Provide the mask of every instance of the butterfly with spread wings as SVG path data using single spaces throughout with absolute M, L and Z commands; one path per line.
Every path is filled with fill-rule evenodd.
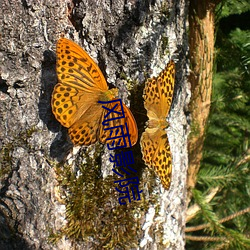
M 140 144 L 144 162 L 149 167 L 154 169 L 157 174 L 160 178 L 162 184 L 165 189 L 169 189 L 171 181 L 172 165 L 172 161 L 170 147 L 167 135 L 165 130 L 168 126 L 166 119 L 170 109 L 173 95 L 174 88 L 175 74 L 175 65 L 173 61 L 170 61 L 167 65 L 165 69 L 160 73 L 158 77 L 154 77 L 147 80 L 145 86 L 143 94 L 144 102 L 144 106 L 147 111 L 147 115 L 149 119 L 147 127 L 143 133 L 141 137 Z
M 72 41 L 65 38 L 60 38 L 57 43 L 56 52 L 57 56 L 56 71 L 57 69 L 58 82 L 54 88 L 52 96 L 52 110 L 56 118 L 64 127 L 68 128 L 68 132 L 71 140 L 75 145 L 90 145 L 98 141 L 105 144 L 110 135 L 110 131 L 106 129 L 102 124 L 111 109 L 116 111 L 110 114 L 112 119 L 109 122 L 109 127 L 116 127 L 114 131 L 115 136 L 118 137 L 122 134 L 119 126 L 129 133 L 129 135 L 122 144 L 118 138 L 114 140 L 116 144 L 120 143 L 120 146 L 124 145 L 128 147 L 130 138 L 130 146 L 136 144 L 138 137 L 138 132 L 136 122 L 129 108 L 124 104 L 116 105 L 116 102 L 110 102 L 105 105 L 99 102 L 107 102 L 117 100 L 118 88 L 108 89 L 107 83 L 100 69 L 90 56 L 82 48 Z M 124 111 L 124 118 L 120 119 L 118 114 L 122 112 L 122 107 Z M 107 109 L 103 108 L 104 105 Z

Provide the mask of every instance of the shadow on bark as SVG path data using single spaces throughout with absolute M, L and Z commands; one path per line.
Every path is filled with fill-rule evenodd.
M 41 88 L 40 97 L 38 105 L 40 119 L 44 122 L 49 130 L 54 133 L 58 133 L 50 147 L 50 155 L 52 158 L 56 158 L 59 162 L 63 160 L 67 155 L 73 146 L 68 136 L 67 129 L 61 126 L 54 116 L 52 112 L 51 105 L 51 97 L 53 89 L 57 82 L 56 67 L 56 57 L 55 53 L 49 50 L 43 52 L 44 59 L 42 63 L 41 84 Z

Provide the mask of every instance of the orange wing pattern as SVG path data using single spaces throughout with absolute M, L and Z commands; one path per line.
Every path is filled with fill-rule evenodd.
M 102 126 L 102 120 L 106 112 L 98 101 L 110 101 L 116 98 L 118 93 L 118 89 L 113 89 L 109 90 L 105 79 L 101 71 L 97 65 L 86 52 L 79 46 L 73 42 L 65 38 L 61 38 L 58 42 L 56 51 L 57 55 L 57 67 L 58 83 L 55 87 L 52 96 L 52 110 L 57 120 L 64 126 L 68 128 L 70 138 L 75 145 L 90 145 L 94 143 L 98 140 L 104 144 L 108 137 Z M 132 146 L 137 142 L 138 132 L 135 120 L 130 110 L 123 104 L 126 115 L 124 119 L 115 120 L 115 123 L 124 126 L 126 121 L 133 142 Z
M 125 118 L 121 119 L 115 119 L 119 117 L 116 113 L 112 112 L 110 118 L 115 120 L 111 120 L 109 126 L 110 127 L 122 126 L 123 130 L 126 135 L 128 131 L 129 137 L 125 137 L 126 145 L 135 145 L 138 139 L 138 133 L 133 133 L 133 131 L 138 131 L 136 123 L 134 118 L 130 110 L 126 105 L 122 103 L 123 111 L 124 109 Z M 100 140 L 103 144 L 110 136 L 110 130 L 103 130 L 106 128 L 103 126 L 101 126 L 100 131 Z M 119 134 L 120 129 L 116 128 L 113 132 L 113 134 L 117 134 L 121 136 L 120 132 Z M 108 107 L 110 109 L 114 108 L 116 102 L 109 104 Z M 115 111 L 121 113 L 121 105 L 118 105 Z M 107 113 L 107 111 L 105 111 L 101 120 L 103 121 L 105 120 L 104 118 Z M 120 139 L 120 138 L 119 138 L 114 141 L 117 146 Z M 127 124 L 128 130 L 127 132 L 125 124 Z M 124 146 L 124 143 L 119 144 Z M 130 141 L 132 143 L 129 143 L 129 139 Z
M 174 61 L 170 61 L 167 65 L 165 69 L 160 73 L 158 77 L 153 77 L 152 79 L 148 79 L 145 85 L 143 96 L 145 109 L 147 110 L 147 115 L 149 119 L 148 126 L 145 131 L 142 135 L 140 142 L 143 159 L 145 163 L 148 167 L 152 167 L 160 178 L 162 184 L 165 189 L 169 189 L 171 181 L 172 163 L 170 147 L 167 135 L 164 129 L 168 127 L 168 125 L 166 118 L 169 112 L 172 100 L 174 87 L 175 69 Z

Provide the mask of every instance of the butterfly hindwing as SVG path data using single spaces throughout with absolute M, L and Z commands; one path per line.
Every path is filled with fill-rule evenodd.
M 164 130 L 160 129 L 149 129 L 148 127 L 142 135 L 141 142 L 141 147 L 142 151 L 143 159 L 146 165 L 154 169 L 157 174 L 160 178 L 164 188 L 169 189 L 170 185 L 172 169 L 172 164 L 170 148 L 167 135 Z
M 137 127 L 136 122 L 131 112 L 128 107 L 127 107 L 122 103 L 113 102 L 106 105 L 109 110 L 112 110 L 116 104 L 118 104 L 114 110 L 116 112 L 112 112 L 106 117 L 111 120 L 109 122 L 109 126 L 104 126 L 102 125 L 100 129 L 100 135 L 99 137 L 101 142 L 104 143 L 112 136 L 114 137 L 114 134 L 120 134 L 121 130 L 128 136 L 124 136 L 127 147 L 135 145 L 138 139 L 138 133 L 134 133 L 134 131 L 137 131 Z M 119 145 L 124 146 L 123 139 L 117 138 L 119 139 L 115 139 L 115 144 L 117 145 L 120 139 L 120 141 Z M 105 116 L 106 116 L 108 112 L 106 109 L 103 114 L 102 121 L 105 121 Z M 120 118 L 122 112 L 121 108 L 123 108 L 124 114 L 124 118 Z M 117 128 L 113 130 L 114 127 L 118 127 Z M 132 143 L 129 143 L 129 139 L 130 141 Z M 119 115 L 116 113 L 117 111 Z M 111 128 L 109 129 L 106 128 Z

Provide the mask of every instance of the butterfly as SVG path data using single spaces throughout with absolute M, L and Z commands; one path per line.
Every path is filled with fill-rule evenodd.
M 52 102 L 51 100 L 52 111 L 59 122 L 68 129 L 69 136 L 74 145 L 91 145 L 98 141 L 105 144 L 112 133 L 117 138 L 113 140 L 113 144 L 128 147 L 130 139 L 130 147 L 137 143 L 138 135 L 138 131 L 136 122 L 129 108 L 121 102 L 120 105 L 116 105 L 119 100 L 117 97 L 118 93 L 118 88 L 108 89 L 107 83 L 100 69 L 90 56 L 78 45 L 72 41 L 65 38 L 60 38 L 57 43 L 56 52 L 57 56 L 56 71 L 57 69 L 58 82 L 55 86 L 52 95 Z M 108 122 L 109 128 L 117 127 L 112 131 L 102 124 L 105 119 L 109 114 L 110 122 Z M 122 129 L 125 134 L 126 130 L 129 136 L 125 137 L 125 142 L 118 138 L 122 133 Z M 123 109 L 124 113 L 124 118 L 119 117 Z M 105 104 L 99 102 L 111 102 Z
M 173 61 L 170 61 L 167 65 L 165 69 L 160 73 L 158 77 L 154 77 L 147 80 L 145 84 L 145 87 L 143 92 L 144 106 L 147 111 L 147 115 L 149 119 L 147 123 L 147 127 L 142 134 L 140 142 L 143 159 L 145 163 L 148 167 L 152 167 L 160 178 L 162 184 L 165 189 L 169 189 L 171 181 L 172 165 L 172 161 L 170 147 L 167 135 L 165 131 L 169 124 L 166 120 L 168 114 L 170 109 L 173 95 L 175 76 L 175 65 Z

